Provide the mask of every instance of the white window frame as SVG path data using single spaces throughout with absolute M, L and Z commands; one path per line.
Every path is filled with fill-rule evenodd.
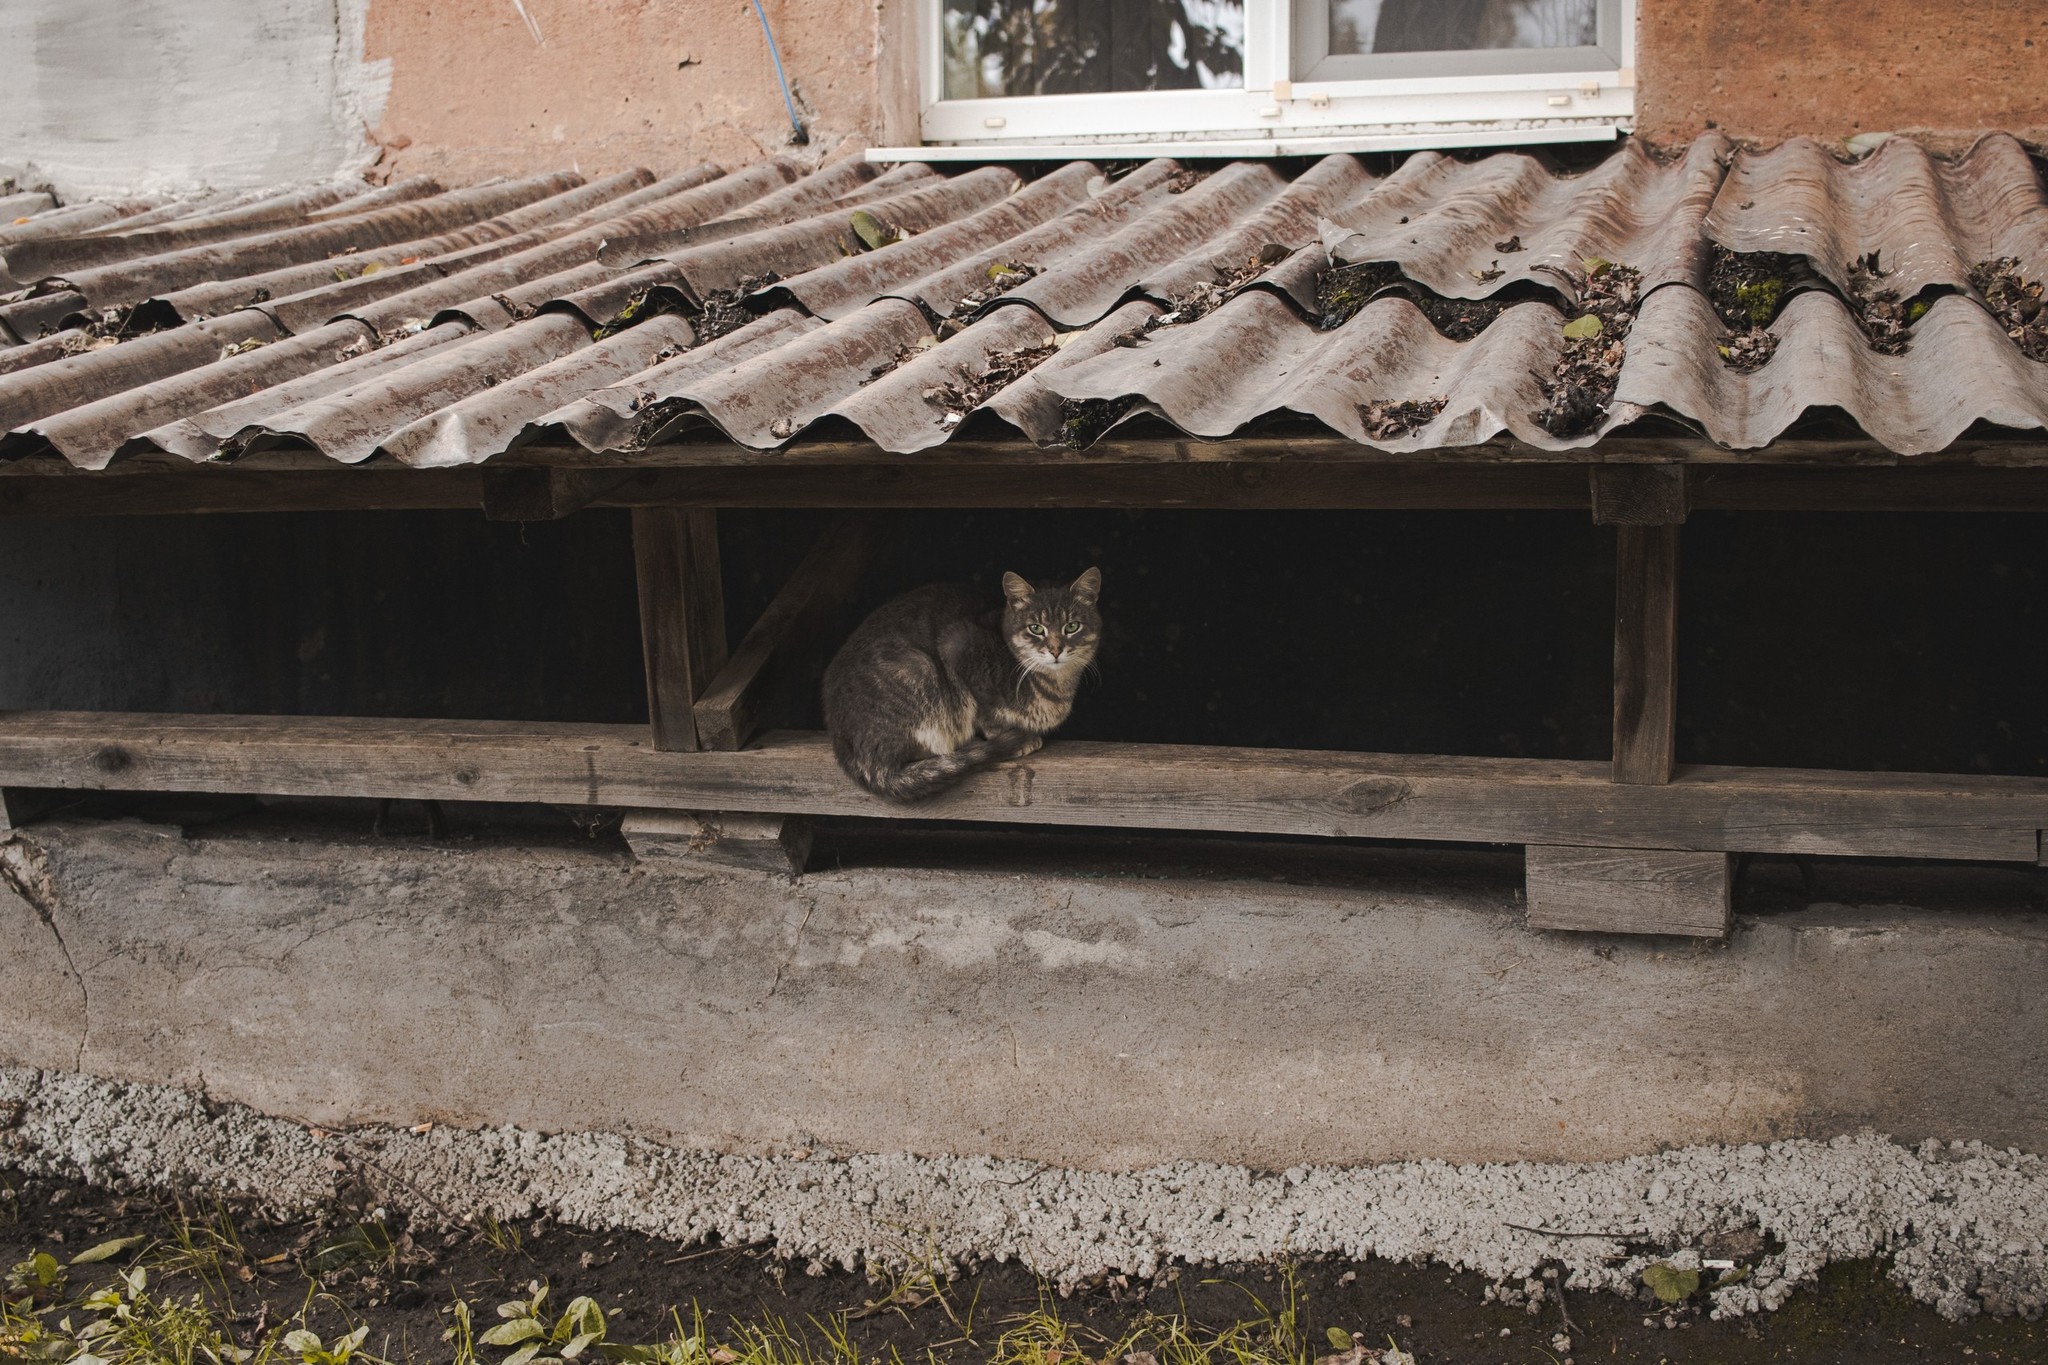
M 1296 0 L 1246 0 L 1245 88 L 943 100 L 942 0 L 897 0 L 915 6 L 923 146 L 870 150 L 870 160 L 1015 159 L 1175 155 L 1279 155 L 1610 139 L 1633 127 L 1635 0 L 1617 0 L 1614 44 L 1590 56 L 1575 48 L 1574 70 L 1440 74 L 1456 58 L 1430 54 L 1419 73 L 1413 54 L 1325 58 L 1322 65 L 1356 69 L 1361 63 L 1382 64 L 1391 74 L 1369 79 L 1302 79 L 1296 74 L 1314 54 L 1297 54 Z M 1498 65 L 1498 53 L 1473 53 L 1475 67 Z

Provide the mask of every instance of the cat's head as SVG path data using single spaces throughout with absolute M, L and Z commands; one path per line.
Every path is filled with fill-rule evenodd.
M 1100 569 L 1091 567 L 1069 585 L 1036 587 L 1015 573 L 1005 573 L 1001 581 L 1005 600 L 1003 619 L 1004 635 L 1013 654 L 1028 671 L 1060 673 L 1085 668 L 1094 657 L 1100 641 L 1101 620 L 1097 605 L 1101 582 Z

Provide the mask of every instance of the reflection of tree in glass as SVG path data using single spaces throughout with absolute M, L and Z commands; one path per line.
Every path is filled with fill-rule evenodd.
M 1243 86 L 1244 0 L 944 0 L 945 97 L 962 98 Z
M 1334 53 L 1381 53 L 1590 46 L 1597 42 L 1597 0 L 1330 0 L 1330 50 Z

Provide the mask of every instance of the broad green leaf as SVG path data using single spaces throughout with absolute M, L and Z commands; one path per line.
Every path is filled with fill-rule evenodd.
M 1613 263 L 1596 255 L 1583 259 L 1582 266 L 1585 272 L 1590 277 L 1597 277 L 1604 274 L 1613 267 Z
M 573 1337 L 560 1351 L 560 1355 L 566 1360 L 573 1360 L 582 1354 L 585 1349 L 600 1338 L 601 1332 L 582 1332 Z
M 863 209 L 855 209 L 851 216 L 851 224 L 855 233 L 869 249 L 876 249 L 894 243 L 899 237 L 871 213 Z
M 70 1263 L 73 1267 L 106 1261 L 126 1251 L 142 1245 L 147 1239 L 145 1235 L 134 1235 L 101 1242 L 73 1257 Z
M 1642 1274 L 1643 1283 L 1649 1287 L 1660 1301 L 1667 1304 L 1676 1304 L 1690 1297 L 1699 1288 L 1700 1276 L 1698 1270 L 1683 1270 L 1664 1262 L 1655 1262 L 1645 1268 Z
M 351 1352 L 360 1347 L 367 1338 L 370 1328 L 367 1322 L 358 1326 L 358 1328 L 338 1340 L 333 1348 L 336 1354 Z
M 317 1334 L 305 1329 L 298 1329 L 286 1334 L 283 1343 L 286 1349 L 301 1354 L 320 1351 L 324 1345 Z
M 1333 1347 L 1341 1352 L 1352 1348 L 1353 1342 L 1350 1334 L 1340 1328 L 1332 1327 L 1327 1329 L 1326 1336 Z
M 1563 337 L 1572 340 L 1588 340 L 1600 337 L 1603 333 L 1604 327 L 1600 318 L 1594 314 L 1588 314 L 1566 323 L 1563 329 Z
M 512 1319 L 534 1316 L 533 1306 L 525 1301 L 513 1301 L 501 1304 L 497 1308 L 497 1313 L 501 1318 Z
M 527 1365 L 538 1355 L 543 1343 L 539 1341 L 532 1341 L 521 1347 L 504 1361 L 502 1365 Z
M 504 1322 L 484 1333 L 479 1339 L 484 1344 L 500 1346 L 511 1346 L 537 1338 L 546 1336 L 545 1327 L 536 1319 L 528 1317 Z

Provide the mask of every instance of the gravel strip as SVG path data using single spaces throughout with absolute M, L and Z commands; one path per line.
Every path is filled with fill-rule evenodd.
M 1063 1285 L 1118 1272 L 1148 1277 L 1170 1262 L 1217 1264 L 1287 1254 L 1427 1260 L 1489 1276 L 1510 1301 L 1537 1289 L 1542 1267 L 1563 1266 L 1569 1288 L 1633 1292 L 1651 1261 L 1696 1268 L 1710 1239 L 1758 1233 L 1782 1246 L 1749 1260 L 1747 1277 L 1713 1292 L 1715 1317 L 1773 1309 L 1832 1260 L 1889 1255 L 1899 1285 L 1953 1319 L 1983 1311 L 2040 1313 L 2048 1299 L 2048 1165 L 2038 1156 L 1962 1142 L 1905 1147 L 1879 1135 L 1677 1150 L 1608 1163 L 1461 1165 L 1424 1161 L 1266 1173 L 1196 1161 L 1127 1172 L 1069 1171 L 1030 1161 L 828 1153 L 757 1157 L 686 1151 L 614 1134 L 368 1128 L 328 1134 L 171 1087 L 112 1083 L 71 1073 L 0 1069 L 0 1159 L 29 1173 L 244 1191 L 284 1208 L 327 1200 L 343 1172 L 359 1172 L 394 1203 L 451 1220 L 486 1212 L 502 1219 L 542 1215 L 592 1230 L 627 1229 L 690 1243 L 714 1234 L 729 1243 L 770 1242 L 784 1256 L 845 1266 L 1016 1259 Z

